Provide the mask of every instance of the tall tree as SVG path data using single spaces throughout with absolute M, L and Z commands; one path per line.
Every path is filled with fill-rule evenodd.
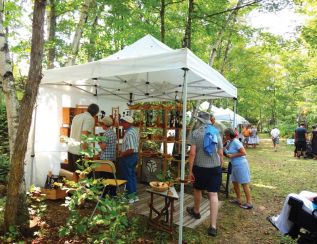
M 48 21 L 47 30 L 48 28 L 48 49 L 47 64 L 47 68 L 50 69 L 54 68 L 54 64 L 56 52 L 55 50 L 56 36 L 57 14 L 56 16 L 56 0 L 49 0 L 48 6 L 49 6 L 47 17 Z
M 70 57 L 68 63 L 69 66 L 75 64 L 75 62 L 79 49 L 80 42 L 84 29 L 85 23 L 87 23 L 89 7 L 92 1 L 95 1 L 93 0 L 84 0 L 84 2 L 82 6 L 79 20 L 77 25 L 76 28 L 71 47 L 71 52 Z
M 25 192 L 23 192 L 24 186 L 24 162 L 28 139 L 32 118 L 33 110 L 37 95 L 39 86 L 42 76 L 42 64 L 44 44 L 44 21 L 46 0 L 35 0 L 34 4 L 32 30 L 31 53 L 30 56 L 30 66 L 25 91 L 20 110 L 19 123 L 17 131 L 17 136 L 15 142 L 11 159 L 7 197 L 6 201 L 4 217 L 4 222 L 5 230 L 8 230 L 10 226 L 14 226 L 20 224 L 26 224 L 24 223 L 18 223 L 18 215 L 17 217 L 18 210 L 24 207 L 26 203 L 21 206 L 17 203 L 21 203 L 19 199 L 25 199 Z
M 19 107 L 19 103 L 17 98 L 11 61 L 10 57 L 9 48 L 7 37 L 4 25 L 4 1 L 0 0 L 0 79 L 2 83 L 2 87 L 5 98 L 6 107 L 7 115 L 8 129 L 9 137 L 10 157 L 13 152 L 14 143 L 16 136 L 19 116 L 18 115 Z
M 182 47 L 186 47 L 190 49 L 191 49 L 191 45 L 192 29 L 192 23 L 194 8 L 194 0 L 188 0 L 188 8 L 187 19 L 185 27 L 185 32 L 182 44 Z
M 209 59 L 209 62 L 208 62 L 210 66 L 213 66 L 214 61 L 217 53 L 217 51 L 220 47 L 223 40 L 223 37 L 226 30 L 231 21 L 235 22 L 237 17 L 238 11 L 240 7 L 243 3 L 243 0 L 239 0 L 237 3 L 236 7 L 233 11 L 229 13 L 228 17 L 227 17 L 225 22 L 221 27 L 217 35 L 216 40 L 212 46 Z

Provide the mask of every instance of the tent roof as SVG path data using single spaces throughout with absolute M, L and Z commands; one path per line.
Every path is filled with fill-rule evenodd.
M 227 97 L 237 98 L 237 89 L 218 72 L 205 63 L 196 56 L 187 48 L 173 50 L 150 35 L 147 35 L 124 49 L 104 59 L 88 63 L 49 70 L 44 71 L 44 76 L 42 80 L 42 84 L 68 85 L 76 87 L 94 95 L 108 96 L 110 98 L 118 97 L 127 101 L 141 102 L 148 101 L 180 100 L 182 95 L 184 74 L 184 69 L 188 69 L 187 78 L 188 90 L 187 100 L 208 99 Z
M 232 122 L 234 119 L 234 113 L 231 109 L 227 108 L 228 109 L 224 109 L 221 111 L 215 112 L 214 115 L 217 121 L 218 120 L 223 121 L 227 121 Z M 249 124 L 249 122 L 243 117 L 238 114 L 236 114 L 235 120 L 236 120 L 235 124 Z

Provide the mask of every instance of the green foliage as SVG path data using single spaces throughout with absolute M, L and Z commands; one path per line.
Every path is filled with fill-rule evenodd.
M 70 215 L 67 220 L 66 225 L 60 228 L 59 233 L 60 236 L 71 236 L 76 235 L 82 238 L 86 238 L 88 243 L 126 243 L 135 237 L 131 229 L 133 227 L 128 218 L 128 213 L 129 207 L 126 199 L 124 195 L 119 195 L 116 197 L 110 197 L 107 195 L 104 197 L 100 197 L 104 185 L 101 178 L 97 180 L 89 178 L 83 178 L 77 183 L 72 183 L 72 189 L 67 189 L 72 191 L 72 196 L 66 198 L 65 205 L 70 211 Z M 94 156 L 96 152 L 93 144 L 105 139 L 103 137 L 90 135 L 82 137 L 82 143 L 85 143 L 87 146 L 86 150 L 82 150 L 81 153 L 86 156 L 90 157 Z M 95 204 L 98 202 L 97 212 L 93 216 L 89 217 L 80 215 L 80 206 L 88 202 Z M 81 175 L 88 175 L 92 170 L 94 166 L 91 165 L 89 160 L 84 160 L 84 164 L 81 168 L 83 169 L 75 171 Z M 129 235 L 122 235 L 122 233 L 129 233 Z
M 9 157 L 6 155 L 0 155 L 0 184 L 4 184 L 5 185 L 7 184 L 9 169 Z
M 162 173 L 158 173 L 156 176 L 157 180 L 161 182 L 169 182 L 174 180 L 174 178 L 170 170 L 168 169 L 164 175 L 163 171 Z
M 9 155 L 9 141 L 7 119 L 6 109 L 4 103 L 3 103 L 0 101 L 0 139 L 1 143 L 0 148 L 0 155 L 4 154 Z M 1 96 L 0 95 L 0 99 L 1 101 L 2 100 Z M 1 164 L 0 166 L 1 168 Z
M 3 224 L 4 218 L 5 201 L 6 198 L 4 197 L 2 198 L 0 198 L 0 226 Z
M 18 240 L 21 240 L 21 234 L 18 229 L 17 227 L 11 226 L 10 226 L 8 231 L 2 236 L 0 236 L 0 241 L 4 243 L 25 243 L 23 242 Z
M 83 135 L 81 137 L 81 143 L 87 145 L 87 148 L 80 151 L 80 154 L 86 156 L 84 157 L 92 158 L 99 153 L 100 149 L 97 148 L 93 145 L 96 143 L 104 141 L 104 136 L 95 135 L 91 134 L 87 135 L 89 136 Z
M 72 191 L 72 198 L 67 197 L 65 204 L 70 210 L 70 215 L 65 226 L 61 227 L 59 232 L 60 236 L 71 236 L 76 235 L 83 238 L 87 238 L 87 241 L 91 243 L 109 243 L 113 242 L 118 243 L 127 243 L 130 239 L 136 237 L 130 231 L 133 226 L 128 218 L 127 214 L 129 209 L 127 202 L 123 196 L 113 197 L 105 196 L 104 198 L 100 198 L 99 196 L 103 187 L 102 183 L 100 181 L 86 178 L 82 180 L 78 183 L 75 191 Z M 82 216 L 80 213 L 79 207 L 86 202 L 90 202 L 96 204 L 97 200 L 99 202 L 96 213 L 92 217 Z M 129 233 L 129 235 L 122 235 L 122 233 Z

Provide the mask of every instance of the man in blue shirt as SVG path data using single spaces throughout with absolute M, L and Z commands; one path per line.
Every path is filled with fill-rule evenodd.
M 138 130 L 134 127 L 132 125 L 134 121 L 132 117 L 126 116 L 119 121 L 125 131 L 125 134 L 123 139 L 121 151 L 119 154 L 119 166 L 121 174 L 123 179 L 127 180 L 127 184 L 126 186 L 128 194 L 129 199 L 129 203 L 133 203 L 140 200 L 136 195 L 136 184 L 137 186 L 136 177 L 136 171 L 135 169 L 137 164 L 138 158 L 139 136 Z

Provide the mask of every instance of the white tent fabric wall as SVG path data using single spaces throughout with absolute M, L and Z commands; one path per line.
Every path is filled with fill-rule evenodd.
M 214 99 L 226 97 L 233 98 L 237 98 L 237 89 L 218 72 L 198 58 L 188 48 L 173 50 L 150 35 L 147 35 L 128 47 L 107 58 L 97 61 L 85 64 L 44 71 L 44 76 L 42 80 L 42 84 L 62 84 L 84 90 L 95 88 L 95 93 L 99 98 L 104 97 L 108 102 L 114 98 L 119 98 L 125 102 L 166 101 L 174 100 L 182 101 L 185 106 L 187 100 L 210 99 Z M 180 211 L 179 243 L 182 243 L 182 229 L 183 213 Z M 182 182 L 181 186 L 180 201 L 181 209 L 183 208 L 184 192 L 184 185 Z M 182 165 L 181 179 L 184 180 L 185 156 L 183 152 L 181 167 Z M 183 107 L 183 128 L 186 124 L 186 106 Z M 185 141 L 182 142 L 182 153 L 185 149 Z M 183 139 L 185 137 L 186 129 L 183 129 Z
M 107 115 L 111 114 L 111 108 L 116 106 L 121 106 L 122 112 L 126 107 L 126 103 L 120 100 L 114 101 L 104 100 L 106 99 L 93 96 L 83 91 L 66 86 L 53 86 L 41 85 L 37 99 L 36 117 L 35 126 L 33 121 L 29 138 L 29 142 L 28 152 L 26 156 L 26 165 L 25 169 L 26 173 L 26 185 L 34 184 L 38 186 L 43 186 L 45 182 L 46 176 L 49 170 L 59 168 L 62 161 L 67 158 L 67 146 L 60 142 L 60 127 L 62 127 L 62 107 L 76 107 L 76 105 L 88 105 L 91 103 L 95 103 L 99 104 L 101 109 L 105 111 Z M 33 133 L 35 129 L 34 154 L 35 156 L 33 161 L 31 156 Z M 32 173 L 32 161 L 33 163 L 33 174 Z M 34 179 L 31 179 L 32 174 Z

